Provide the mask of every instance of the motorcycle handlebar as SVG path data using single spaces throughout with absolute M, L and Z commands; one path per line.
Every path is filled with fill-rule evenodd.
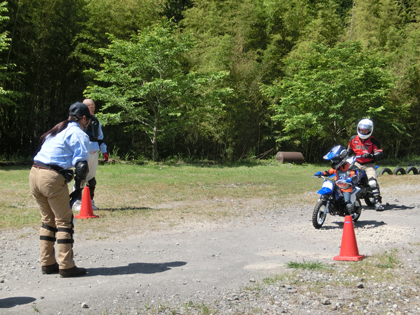
M 318 176 L 312 175 L 311 177 L 316 178 L 320 178 L 327 179 L 330 178 L 324 175 L 320 175 Z

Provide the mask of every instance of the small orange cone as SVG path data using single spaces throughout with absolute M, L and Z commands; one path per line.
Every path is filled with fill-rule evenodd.
M 98 218 L 99 216 L 93 214 L 93 212 L 91 200 L 89 187 L 86 186 L 84 189 L 82 198 L 80 214 L 79 215 L 75 215 L 75 218 L 79 219 Z
M 363 259 L 366 257 L 363 255 L 359 255 L 354 229 L 352 218 L 353 217 L 346 214 L 343 227 L 343 233 L 341 247 L 339 256 L 335 256 L 333 260 L 348 261 L 358 261 Z

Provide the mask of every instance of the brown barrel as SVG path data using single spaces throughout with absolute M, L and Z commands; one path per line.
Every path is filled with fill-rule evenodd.
M 280 163 L 292 163 L 300 165 L 302 165 L 304 158 L 301 152 L 278 152 L 276 155 L 276 160 Z

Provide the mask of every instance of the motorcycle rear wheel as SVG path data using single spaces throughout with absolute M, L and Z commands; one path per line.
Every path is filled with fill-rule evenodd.
M 366 196 L 365 198 L 364 196 L 364 200 L 367 206 L 371 207 L 375 206 L 375 200 L 373 196 L 369 197 L 370 196 Z
M 319 201 L 315 206 L 312 217 L 312 221 L 313 225 L 316 229 L 320 229 L 324 223 L 326 218 L 327 212 L 326 202 L 324 201 Z

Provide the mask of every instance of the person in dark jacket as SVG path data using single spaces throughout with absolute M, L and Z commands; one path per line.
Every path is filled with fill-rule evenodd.
M 92 210 L 100 210 L 95 204 L 94 199 L 96 184 L 96 178 L 95 178 L 98 166 L 98 159 L 99 151 L 100 149 L 104 157 L 105 162 L 107 162 L 109 158 L 107 151 L 107 147 L 103 140 L 104 136 L 100 122 L 95 117 L 91 123 L 85 131 L 89 137 L 89 158 L 88 162 L 89 168 L 89 173 L 86 180 L 90 191 L 91 202 L 92 206 Z M 91 99 L 86 99 L 82 102 L 88 106 L 91 115 L 93 116 L 95 112 L 95 102 Z M 81 201 L 82 195 L 74 202 L 72 209 L 76 211 L 80 211 L 81 207 Z

